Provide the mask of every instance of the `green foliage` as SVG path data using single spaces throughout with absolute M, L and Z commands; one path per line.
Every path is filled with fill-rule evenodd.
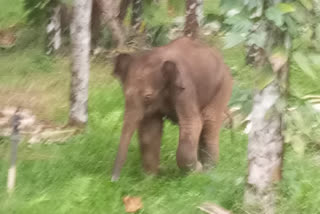
M 242 88 L 237 85 L 236 84 L 233 88 L 233 91 L 231 99 L 229 103 L 229 106 L 232 107 L 241 107 L 240 112 L 245 115 L 249 115 L 252 109 L 253 93 L 254 92 L 250 89 L 246 89 Z
M 319 32 L 319 21 L 320 21 L 319 17 L 316 13 L 316 7 L 314 12 L 311 0 L 299 0 L 301 1 L 295 2 L 294 7 L 297 9 L 292 13 L 290 14 L 290 18 L 286 20 L 288 24 L 288 29 L 293 41 L 292 40 L 293 45 L 292 49 L 293 53 L 293 59 L 301 68 L 306 74 L 315 79 L 317 75 L 318 66 L 315 60 L 312 60 L 312 58 L 319 58 L 320 54 L 319 50 L 319 43 L 320 39 Z
M 295 11 L 295 7 L 291 4 L 287 3 L 280 3 L 276 5 L 278 9 L 282 12 L 282 14 L 290 13 Z
M 220 1 L 204 0 L 203 1 L 203 8 L 204 16 L 207 16 L 208 14 L 223 15 L 220 12 L 219 7 Z M 183 4 L 185 4 L 185 1 L 183 1 Z
M 249 36 L 250 40 L 249 38 L 248 43 L 249 46 L 256 45 L 257 47 L 261 47 L 261 48 L 265 46 L 266 40 L 268 35 L 267 32 L 263 31 L 255 31 L 257 32 L 252 32 Z
M 184 15 L 185 11 L 185 1 L 183 0 L 168 0 L 167 2 L 168 9 L 171 8 L 169 9 L 173 10 L 174 16 L 179 16 Z
M 307 53 L 303 53 L 299 51 L 294 53 L 293 54 L 293 60 L 295 60 L 299 66 L 300 66 L 303 71 L 305 71 L 308 76 L 314 79 L 316 77 L 313 68 L 310 66 L 312 66 L 311 62 L 306 54 Z
M 293 149 L 296 153 L 302 157 L 307 149 L 308 147 L 311 151 L 315 146 L 320 148 L 320 143 L 319 139 L 320 135 L 319 131 L 320 127 L 320 113 L 314 110 L 309 102 L 305 102 L 299 106 L 295 109 L 288 112 L 286 116 L 286 122 L 288 126 L 285 133 L 285 139 L 287 143 L 291 143 Z
M 169 16 L 168 17 L 167 5 L 163 3 L 158 3 L 160 4 L 151 4 L 147 7 L 144 7 L 143 19 L 146 23 L 147 26 L 150 27 L 150 28 L 159 26 L 169 24 L 171 20 Z
M 295 94 L 295 98 L 290 97 L 289 105 L 298 106 L 295 111 L 289 112 L 286 116 L 286 121 L 287 127 L 285 140 L 292 145 L 294 151 L 303 156 L 306 149 L 319 145 L 318 136 L 319 138 L 319 114 L 308 104 L 301 101 L 303 96 L 307 93 L 319 93 L 319 87 L 314 87 L 312 91 L 308 91 L 300 90 L 296 83 L 308 82 L 310 84 L 307 88 L 311 89 L 311 85 L 315 85 L 319 78 L 320 60 L 320 54 L 317 50 L 319 30 L 319 18 L 310 12 L 314 7 L 310 7 L 311 1 L 290 1 L 273 5 L 264 0 L 262 4 L 254 1 L 241 1 L 242 5 L 237 4 L 232 5 L 230 1 L 224 2 L 222 6 L 235 11 L 226 15 L 225 24 L 230 25 L 225 38 L 226 42 L 225 48 L 231 48 L 242 43 L 250 47 L 258 47 L 263 49 L 267 55 L 268 60 L 258 71 L 260 72 L 255 77 L 255 87 L 262 89 L 275 79 L 274 73 L 278 71 L 291 56 L 292 62 L 290 80 L 290 95 Z M 296 79 L 297 72 L 302 72 L 303 79 Z M 296 65 L 300 69 L 295 69 Z
M 231 32 L 243 33 L 248 33 L 251 29 L 253 25 L 253 23 L 244 15 L 246 14 L 241 13 L 234 16 L 228 17 L 225 21 L 225 23 L 232 26 Z
M 244 42 L 246 45 L 251 46 L 255 45 L 264 49 L 270 48 L 270 43 L 274 42 L 270 34 L 270 26 L 274 25 L 282 31 L 287 29 L 286 22 L 288 14 L 289 14 L 295 11 L 295 9 L 293 5 L 289 3 L 281 3 L 274 5 L 270 5 L 265 1 L 240 1 L 236 4 L 234 4 L 230 1 L 223 1 L 222 5 L 222 9 L 227 12 L 229 9 L 229 13 L 226 14 L 226 19 L 224 23 L 230 26 L 226 39 L 226 48 L 230 48 L 234 46 Z M 227 36 L 230 35 L 235 35 L 237 34 L 240 36 Z M 235 12 L 230 14 L 230 10 Z M 268 6 L 265 9 L 264 6 Z
M 165 44 L 169 42 L 167 35 L 171 24 L 172 19 L 173 18 L 168 16 L 168 11 L 167 4 L 166 4 L 162 1 L 161 1 L 157 4 L 151 3 L 143 6 L 145 6 L 144 8 L 143 19 L 145 21 L 147 33 L 148 35 L 148 41 L 151 45 L 156 46 L 164 45 Z M 171 1 L 177 4 L 182 2 Z
M 159 25 L 161 26 L 151 27 L 153 28 L 148 28 L 148 42 L 153 46 L 159 46 L 167 44 L 169 42 L 168 33 L 170 29 L 169 29 L 168 25 Z
M 295 10 L 294 6 L 292 4 L 288 3 L 280 3 L 278 4 L 270 7 L 265 11 L 265 15 L 268 20 L 273 21 L 273 22 L 276 26 L 280 28 L 283 27 L 283 26 L 285 22 L 285 14 L 294 12 Z
M 74 0 L 59 0 L 59 2 L 61 2 L 63 4 L 68 6 L 72 6 Z
M 313 7 L 312 0 L 299 0 L 299 1 L 307 10 L 311 11 Z
M 262 68 L 258 70 L 259 74 L 260 75 L 256 75 L 255 80 L 255 84 L 257 89 L 262 90 L 275 80 L 275 75 L 274 75 L 270 64 L 268 63 L 266 63 Z
M 54 1 L 48 0 L 24 0 L 24 9 L 26 13 L 28 23 L 29 22 L 35 25 L 41 24 L 48 21 L 47 20 L 48 12 L 49 8 L 53 2 Z
M 226 42 L 225 47 L 226 49 L 234 47 L 239 44 L 245 41 L 246 39 L 245 35 L 240 34 L 238 33 L 232 32 L 228 32 L 226 35 Z
M 101 30 L 100 34 L 100 38 L 98 40 L 98 45 L 105 48 L 111 48 L 113 45 L 112 34 L 110 30 L 106 27 L 103 27 Z
M 243 6 L 244 8 L 243 1 L 241 0 L 242 1 L 227 0 L 223 0 L 225 1 L 220 1 L 220 8 L 222 13 L 227 13 L 229 11 L 234 10 L 238 11 L 238 12 L 242 10 Z M 252 2 L 254 1 L 249 1 Z
M 305 152 L 307 153 L 302 159 L 293 151 L 289 148 L 286 148 L 286 153 L 284 162 L 283 175 L 283 179 L 279 187 L 279 194 L 278 205 L 277 213 L 289 214 L 301 214 L 320 213 L 320 208 L 318 205 L 320 202 L 319 188 L 320 184 L 320 178 L 319 180 L 320 173 L 319 166 L 320 168 L 319 156 L 310 156 L 310 153 Z

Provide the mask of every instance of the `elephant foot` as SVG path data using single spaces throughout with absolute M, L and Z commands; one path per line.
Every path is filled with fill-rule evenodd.
M 178 165 L 179 168 L 185 172 L 202 172 L 203 168 L 203 167 L 201 163 L 202 162 L 197 161 L 196 163 L 185 165 L 184 166 Z
M 202 168 L 203 172 L 208 172 L 215 168 L 216 166 L 216 164 L 212 162 L 208 162 L 210 163 L 203 163 L 203 170 Z
M 148 176 L 154 177 L 158 175 L 159 173 L 158 169 L 157 171 L 154 171 L 144 170 L 144 174 Z
M 203 171 L 203 167 L 201 163 L 202 162 L 197 161 L 196 166 L 194 171 L 197 172 L 202 172 Z
M 119 176 L 115 175 L 113 175 L 111 179 L 111 182 L 117 182 L 119 180 Z

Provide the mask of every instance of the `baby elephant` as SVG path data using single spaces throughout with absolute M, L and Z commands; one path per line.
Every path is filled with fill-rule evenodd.
M 125 162 L 130 141 L 135 130 L 138 130 L 143 166 L 146 172 L 156 174 L 158 170 L 163 123 L 164 118 L 168 118 L 179 125 L 179 143 L 176 154 L 177 165 L 180 169 L 197 170 L 207 169 L 218 161 L 219 155 L 219 133 L 223 120 L 223 114 L 227 107 L 232 91 L 232 78 L 228 68 L 219 52 L 197 41 L 185 37 L 181 37 L 164 46 L 138 54 L 131 55 L 123 54 L 118 55 L 115 63 L 114 74 L 121 82 L 125 98 L 125 109 L 123 126 L 118 151 L 113 170 L 112 181 L 119 179 L 121 169 Z

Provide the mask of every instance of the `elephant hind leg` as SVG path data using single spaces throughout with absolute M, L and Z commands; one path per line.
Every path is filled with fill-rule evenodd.
M 146 172 L 152 174 L 156 174 L 158 173 L 158 169 L 160 157 L 160 152 L 162 132 L 163 123 L 162 118 L 161 116 L 157 116 L 155 117 L 145 118 L 141 123 L 138 132 L 140 147 L 141 154 L 143 167 Z
M 220 118 L 215 117 L 215 119 L 209 119 L 205 120 L 204 125 L 199 144 L 198 151 L 199 159 L 203 165 L 204 169 L 209 169 L 213 166 L 218 163 L 219 157 L 219 131 L 222 123 Z
M 214 98 L 208 106 L 202 111 L 202 115 L 204 123 L 198 150 L 199 158 L 204 166 L 205 169 L 210 169 L 214 165 L 218 163 L 219 157 L 219 138 L 220 130 L 222 126 L 223 122 L 223 116 L 226 109 L 231 96 L 232 90 L 232 83 L 231 76 L 226 76 L 226 77 L 222 86 Z

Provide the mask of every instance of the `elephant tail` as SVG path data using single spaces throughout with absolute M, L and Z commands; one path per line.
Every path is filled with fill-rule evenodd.
M 234 141 L 234 132 L 233 134 L 234 123 L 233 118 L 231 114 L 229 109 L 226 109 L 225 114 L 228 119 L 230 122 L 229 121 L 230 127 L 230 140 L 232 144 Z

